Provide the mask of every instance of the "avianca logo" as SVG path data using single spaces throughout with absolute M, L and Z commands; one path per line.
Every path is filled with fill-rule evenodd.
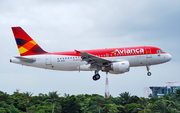
M 144 53 L 144 49 L 142 48 L 138 48 L 134 49 L 123 49 L 119 50 L 117 49 L 111 52 L 112 53 L 114 53 L 123 54 L 121 55 L 126 54 L 140 54 Z

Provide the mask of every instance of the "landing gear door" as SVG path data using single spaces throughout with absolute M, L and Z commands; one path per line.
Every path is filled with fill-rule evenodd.
M 152 48 L 145 48 L 146 52 L 146 58 L 152 58 L 151 49 Z
M 51 55 L 46 55 L 46 65 L 52 65 L 51 60 Z

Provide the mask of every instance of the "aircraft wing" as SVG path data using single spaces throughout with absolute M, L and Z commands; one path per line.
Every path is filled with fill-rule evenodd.
M 104 66 L 108 65 L 113 61 L 111 61 L 107 59 L 102 58 L 88 53 L 86 52 L 82 52 L 75 50 L 75 51 L 83 57 L 81 57 L 83 62 L 84 61 L 85 61 L 89 64 L 93 65 Z
M 22 61 L 28 62 L 32 62 L 36 61 L 36 60 L 32 58 L 28 58 L 17 56 L 14 57 Z

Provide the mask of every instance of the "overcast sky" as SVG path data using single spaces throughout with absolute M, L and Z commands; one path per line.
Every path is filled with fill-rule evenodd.
M 31 92 L 37 95 L 40 93 L 46 93 L 53 91 L 58 91 L 63 97 L 64 93 L 71 94 L 97 94 L 104 95 L 105 89 L 105 73 L 101 72 L 100 71 L 101 79 L 97 81 L 93 81 L 92 78 L 95 72 L 72 72 L 48 70 L 44 69 L 29 67 L 11 63 L 10 64 L 9 59 L 20 54 L 19 53 L 14 38 L 11 27 L 16 26 L 20 26 L 45 50 L 49 52 L 71 51 L 75 49 L 80 50 L 124 47 L 141 46 L 145 45 L 158 47 L 171 54 L 173 58 L 170 62 L 150 67 L 152 74 L 151 78 L 147 76 L 146 67 L 132 67 L 129 72 L 117 75 L 109 74 L 109 86 L 110 94 L 115 97 L 124 92 L 128 92 L 132 95 L 143 96 L 143 87 L 154 86 L 165 86 L 167 82 L 180 82 L 179 72 L 180 64 L 180 1 L 178 0 L 130 0 L 60 0 L 0 0 L 0 52 L 1 63 L 0 68 L 0 90 L 11 94 L 18 89 L 22 92 Z

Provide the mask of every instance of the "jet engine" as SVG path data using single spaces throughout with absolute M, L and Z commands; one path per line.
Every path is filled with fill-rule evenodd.
M 108 72 L 112 74 L 120 74 L 126 72 L 128 72 L 130 70 L 130 66 L 129 61 L 123 61 L 119 62 L 115 62 L 110 65 L 111 66 L 106 67 L 102 67 L 102 71 L 104 71 Z

